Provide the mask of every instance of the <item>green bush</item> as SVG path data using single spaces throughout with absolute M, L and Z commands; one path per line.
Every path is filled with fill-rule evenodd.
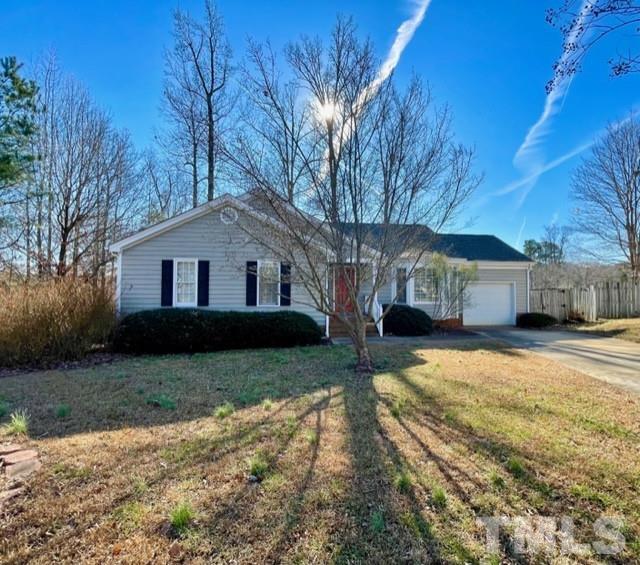
M 218 311 L 190 308 L 167 308 L 137 312 L 125 317 L 117 327 L 114 338 L 114 349 L 119 352 L 138 354 L 190 353 L 222 350 L 254 348 L 288 347 L 319 344 L 322 336 L 320 328 L 309 316 L 296 312 L 248 312 Z
M 432 319 L 422 310 L 405 305 L 396 305 L 392 306 L 383 320 L 384 333 L 400 336 L 413 336 L 428 335 L 432 333 L 433 329 Z M 386 311 L 389 305 L 382 305 Z
M 552 316 L 544 313 L 532 312 L 534 313 L 523 313 L 518 315 L 516 325 L 521 328 L 544 328 L 558 324 L 558 320 Z

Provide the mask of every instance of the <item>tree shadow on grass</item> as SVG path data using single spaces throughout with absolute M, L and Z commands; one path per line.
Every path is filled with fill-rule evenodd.
M 402 479 L 408 465 L 393 442 L 387 435 L 378 418 L 378 396 L 371 378 L 362 379 L 352 378 L 344 386 L 344 405 L 347 424 L 348 443 L 353 469 L 352 483 L 346 509 L 354 519 L 350 530 L 345 532 L 340 542 L 336 561 L 345 563 L 360 562 L 441 562 L 438 545 L 412 485 Z

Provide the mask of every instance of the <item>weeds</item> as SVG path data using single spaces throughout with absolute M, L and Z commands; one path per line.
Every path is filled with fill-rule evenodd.
M 227 402 L 217 407 L 214 412 L 214 416 L 219 419 L 224 419 L 233 414 L 234 410 L 234 406 L 231 402 Z
M 382 533 L 385 529 L 385 521 L 383 512 L 381 510 L 377 510 L 372 514 L 371 519 L 371 528 L 373 532 L 378 534 Z
M 262 405 L 263 410 L 268 411 L 270 411 L 271 410 L 273 406 L 273 402 L 268 398 L 267 398 L 263 400 Z
M 409 475 L 405 470 L 396 476 L 394 483 L 395 486 L 398 491 L 403 493 L 407 493 L 411 490 L 412 483 L 411 479 Z
M 195 517 L 195 514 L 191 506 L 188 502 L 182 502 L 170 512 L 170 523 L 175 532 L 181 536 L 185 534 L 191 525 Z
M 18 411 L 11 414 L 9 423 L 5 424 L 4 428 L 6 433 L 10 435 L 28 435 L 28 431 L 29 417 L 26 411 Z
M 519 459 L 515 457 L 510 457 L 506 463 L 506 467 L 509 472 L 515 477 L 519 479 L 523 478 L 526 474 L 526 470 L 523 463 Z
M 318 433 L 314 430 L 307 430 L 305 433 L 305 438 L 310 445 L 315 445 L 318 443 L 319 439 Z
M 169 410 L 176 410 L 176 405 L 175 401 L 165 394 L 156 394 L 149 396 L 146 400 L 146 404 L 151 406 L 158 407 Z
M 432 492 L 431 500 L 434 507 L 438 509 L 444 509 L 447 505 L 447 493 L 442 487 L 436 486 Z
M 69 405 L 65 404 L 60 404 L 56 409 L 56 417 L 60 419 L 64 419 L 68 417 L 70 414 L 71 409 L 70 409 Z
M 255 478 L 260 481 L 265 477 L 269 469 L 269 464 L 268 460 L 263 453 L 257 453 L 249 459 L 249 474 Z
M 406 400 L 403 398 L 399 399 L 396 399 L 392 405 L 390 409 L 392 416 L 398 419 L 401 416 L 405 409 L 406 404 Z

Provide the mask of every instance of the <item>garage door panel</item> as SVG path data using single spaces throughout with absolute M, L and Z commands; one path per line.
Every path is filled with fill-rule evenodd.
M 515 310 L 514 283 L 509 282 L 501 283 L 473 283 L 468 286 L 468 296 L 465 302 L 463 314 L 465 325 L 513 325 L 515 321 Z

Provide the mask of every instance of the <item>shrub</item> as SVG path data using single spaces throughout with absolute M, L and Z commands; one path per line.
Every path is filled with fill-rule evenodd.
M 544 328 L 558 324 L 558 320 L 552 316 L 544 313 L 532 312 L 534 313 L 523 313 L 518 315 L 516 325 L 522 328 Z
M 101 289 L 75 279 L 59 279 L 42 282 L 0 287 L 0 366 L 33 365 L 45 365 L 52 362 L 77 359 L 88 353 L 93 347 L 109 342 L 115 323 L 115 309 L 110 290 Z
M 276 347 L 287 347 L 318 344 L 323 336 L 320 328 L 309 316 L 296 312 L 248 312 L 218 311 L 188 308 L 167 308 L 137 312 L 124 318 L 116 330 L 114 340 L 114 349 L 121 352 L 139 354 L 189 353 L 235 349 Z
M 428 335 L 432 333 L 433 329 L 432 319 L 422 310 L 405 305 L 397 305 L 392 305 L 385 317 L 383 324 L 385 334 L 390 334 L 400 336 L 413 336 Z M 382 305 L 386 311 L 389 305 Z

